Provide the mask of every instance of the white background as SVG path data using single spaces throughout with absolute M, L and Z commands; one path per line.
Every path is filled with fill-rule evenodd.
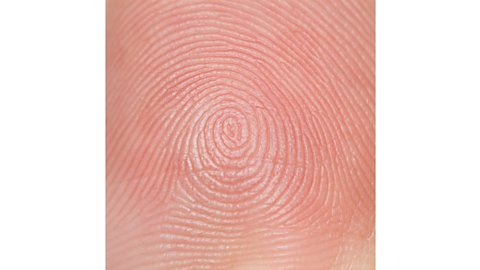
M 105 243 L 104 203 L 105 73 L 105 3 L 97 0 L 67 1 L 40 0 L 36 1 L 1 1 L 0 6 L 0 269 L 104 269 Z M 433 1 L 411 0 L 394 1 L 380 0 L 377 4 L 377 207 L 377 270 L 428 269 L 480 269 L 480 85 L 480 6 L 478 1 Z
M 43 0 L 0 0 L 0 270 L 20 269 L 79 270 L 105 269 L 105 245 L 105 179 L 104 175 L 105 143 L 105 94 L 105 2 L 97 0 L 59 1 Z
M 377 1 L 377 45 L 376 49 L 377 85 L 376 113 L 377 127 L 377 153 L 376 157 L 377 173 L 377 267 L 382 270 L 429 269 L 480 269 L 480 63 L 480 1 L 432 1 L 412 0 L 390 1 Z

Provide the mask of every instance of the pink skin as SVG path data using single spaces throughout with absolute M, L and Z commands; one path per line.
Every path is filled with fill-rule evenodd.
M 107 269 L 374 269 L 375 209 L 375 91 L 374 2 L 369 0 L 291 1 L 218 1 L 108 0 L 107 5 L 107 165 Z

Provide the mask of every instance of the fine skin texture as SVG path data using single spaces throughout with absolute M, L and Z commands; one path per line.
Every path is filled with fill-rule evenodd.
M 375 213 L 375 91 L 374 2 L 369 0 L 274 1 L 188 0 L 108 0 L 107 4 L 106 115 L 106 188 L 107 269 L 374 269 Z

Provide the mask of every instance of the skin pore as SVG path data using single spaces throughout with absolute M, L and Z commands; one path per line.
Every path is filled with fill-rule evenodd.
M 106 65 L 106 195 L 107 269 L 374 269 L 375 213 L 375 20 L 375 2 L 370 0 L 267 1 L 213 0 L 107 0 Z

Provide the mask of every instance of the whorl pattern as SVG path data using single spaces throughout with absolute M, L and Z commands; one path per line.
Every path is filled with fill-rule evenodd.
M 151 245 L 152 264 L 158 253 L 170 257 L 170 267 L 196 265 L 207 256 L 211 262 L 219 261 L 218 253 L 240 251 L 234 240 L 245 233 L 246 224 L 259 228 L 304 228 L 325 220 L 333 206 L 348 200 L 371 203 L 373 199 L 358 195 L 357 190 L 372 188 L 368 182 L 360 180 L 353 186 L 344 179 L 370 179 L 373 171 L 349 171 L 343 162 L 348 159 L 344 151 L 353 147 L 345 143 L 352 132 L 346 122 L 353 121 L 358 126 L 373 126 L 373 65 L 374 57 L 371 22 L 363 12 L 369 9 L 362 4 L 338 1 L 299 1 L 293 6 L 281 1 L 214 1 L 207 3 L 200 1 L 139 1 L 119 17 L 124 18 L 119 47 L 136 48 L 129 52 L 134 60 L 131 77 L 139 79 L 129 85 L 142 100 L 131 108 L 132 114 L 136 109 L 143 132 L 141 140 L 148 143 L 137 171 L 136 179 L 141 179 L 135 189 L 145 201 L 174 201 L 166 219 L 162 211 L 154 218 L 148 233 L 159 238 L 145 238 Z M 362 154 L 372 150 L 365 146 L 365 140 L 373 140 L 373 131 L 354 142 L 363 149 L 355 162 L 368 162 Z M 182 252 L 203 254 L 186 261 L 182 259 Z M 295 246 L 300 240 L 291 239 L 282 241 L 284 246 Z M 359 96 L 355 92 L 361 92 L 362 98 L 352 101 L 349 96 Z M 344 14 L 331 15 L 335 9 L 344 10 Z M 218 250 L 219 243 L 230 250 Z

